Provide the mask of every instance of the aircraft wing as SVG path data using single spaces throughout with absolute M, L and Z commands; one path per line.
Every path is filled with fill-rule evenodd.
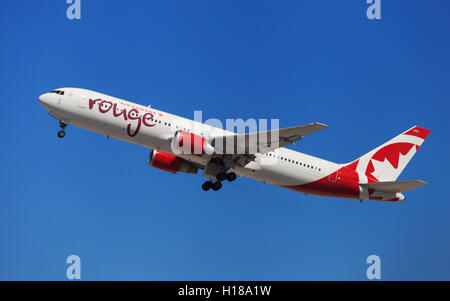
M 413 180 L 409 181 L 399 181 L 379 182 L 375 182 L 363 184 L 359 184 L 370 189 L 378 191 L 395 193 L 398 192 L 403 192 L 408 191 L 425 185 L 428 183 L 418 180 Z
M 253 155 L 257 153 L 265 153 L 295 142 L 299 140 L 304 136 L 318 131 L 328 127 L 329 126 L 319 123 L 312 123 L 308 124 L 286 128 L 260 132 L 243 134 L 234 134 L 214 137 L 210 140 L 216 150 L 225 154 L 238 154 Z

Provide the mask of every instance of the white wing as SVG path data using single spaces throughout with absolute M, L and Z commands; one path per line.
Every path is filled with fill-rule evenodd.
M 286 128 L 260 132 L 244 134 L 238 134 L 212 137 L 210 141 L 217 153 L 228 154 L 241 154 L 252 155 L 258 153 L 265 153 L 295 142 L 299 140 L 304 136 L 308 134 L 313 133 L 328 127 L 329 126 L 319 123 L 312 123 L 308 124 Z

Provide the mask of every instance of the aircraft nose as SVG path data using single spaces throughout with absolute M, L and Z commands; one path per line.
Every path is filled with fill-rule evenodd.
M 51 98 L 49 94 L 50 93 L 46 93 L 41 95 L 40 95 L 38 99 L 41 105 L 45 107 L 49 106 L 50 104 L 50 98 Z

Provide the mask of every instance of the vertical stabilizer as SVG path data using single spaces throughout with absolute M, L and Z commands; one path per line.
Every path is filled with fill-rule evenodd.
M 355 169 L 355 165 L 360 178 L 359 183 L 395 181 L 422 144 L 430 132 L 430 130 L 416 126 L 415 126 L 371 151 L 350 164 Z

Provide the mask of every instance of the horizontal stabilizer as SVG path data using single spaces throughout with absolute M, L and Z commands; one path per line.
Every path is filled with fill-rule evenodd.
M 408 191 L 425 185 L 429 183 L 427 183 L 419 180 L 412 180 L 410 181 L 394 181 L 380 182 L 376 182 L 361 184 L 360 185 L 365 187 L 368 189 L 385 192 L 395 193 Z

